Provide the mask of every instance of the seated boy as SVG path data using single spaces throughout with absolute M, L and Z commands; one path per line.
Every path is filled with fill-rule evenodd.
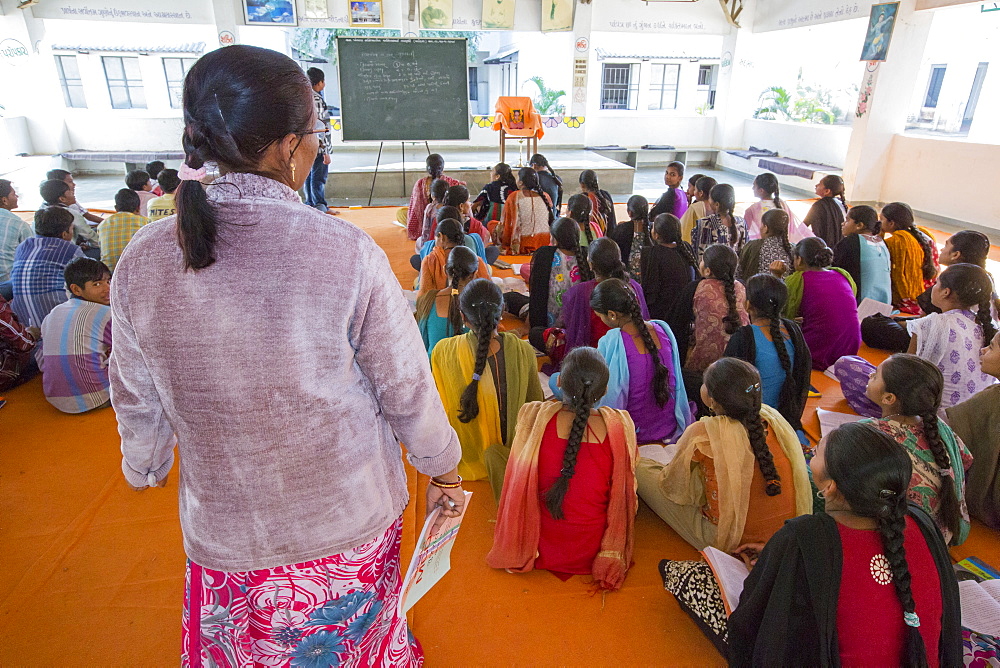
M 0 296 L 0 391 L 8 390 L 28 380 L 36 374 L 38 370 L 32 359 L 32 352 L 40 336 L 40 328 L 24 326 L 13 312 L 9 304 L 4 298 Z
M 137 192 L 140 198 L 140 215 L 148 218 L 148 203 L 157 196 L 152 191 L 149 174 L 143 170 L 133 170 L 126 175 L 125 182 L 127 187 L 132 190 Z
M 163 195 L 164 193 L 158 182 L 160 172 L 165 168 L 165 164 L 161 161 L 155 160 L 145 164 L 145 170 L 149 176 L 150 184 L 152 188 L 151 192 L 158 197 Z
M 176 211 L 175 198 L 175 192 L 180 183 L 177 170 L 171 169 L 163 169 L 159 175 L 159 187 L 163 190 L 163 195 L 151 201 L 148 206 L 149 220 L 154 221 L 169 216 L 174 215 Z
M 72 175 L 69 171 L 61 169 L 48 170 L 46 174 L 46 180 L 57 180 L 64 181 L 75 191 L 75 182 Z M 104 219 L 100 216 L 88 211 L 79 204 L 79 202 L 75 202 L 67 207 L 75 214 L 79 214 L 89 222 L 94 224 L 98 224 Z
M 110 387 L 108 365 L 111 348 L 110 270 L 101 262 L 88 258 L 76 258 L 66 266 L 64 274 L 66 287 L 72 292 L 73 298 L 53 308 L 42 323 L 42 354 L 43 390 L 47 400 L 60 411 L 68 413 L 80 413 L 110 405 Z
M 140 199 L 136 191 L 124 187 L 115 196 L 115 205 L 116 213 L 110 216 L 98 227 L 101 243 L 101 260 L 113 271 L 122 253 L 134 234 L 144 225 L 149 222 L 148 219 L 139 215 Z
M 13 293 L 12 307 L 20 322 L 29 327 L 40 327 L 43 320 L 54 307 L 68 299 L 63 276 L 66 265 L 74 258 L 84 256 L 83 250 L 73 243 L 73 215 L 64 207 L 50 207 L 41 209 L 35 213 L 35 231 L 38 236 L 28 238 L 17 247 L 11 274 Z
M 40 185 L 40 194 L 44 202 L 43 208 L 55 207 L 63 208 L 73 216 L 74 240 L 84 251 L 87 256 L 99 258 L 100 248 L 98 232 L 90 226 L 81 214 L 73 210 L 71 206 L 77 203 L 75 196 L 75 189 L 66 182 L 61 180 L 47 180 Z

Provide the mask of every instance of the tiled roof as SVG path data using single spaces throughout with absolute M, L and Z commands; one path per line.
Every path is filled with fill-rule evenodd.
M 197 42 L 177 45 L 145 46 L 105 45 L 55 45 L 51 47 L 53 51 L 102 52 L 146 53 L 179 53 L 202 54 L 205 49 L 205 42 Z

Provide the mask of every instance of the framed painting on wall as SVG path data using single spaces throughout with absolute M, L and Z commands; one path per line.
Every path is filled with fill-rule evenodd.
M 573 29 L 573 17 L 575 0 L 541 0 L 541 29 L 543 32 L 564 31 L 569 31 Z
M 350 27 L 362 27 L 375 28 L 383 26 L 382 4 L 381 0 L 351 0 L 350 5 Z
M 244 16 L 246 25 L 273 25 L 285 27 L 298 25 L 294 0 L 243 0 Z
M 489 30 L 509 30 L 514 28 L 514 22 L 515 0 L 483 0 L 482 17 L 482 28 Z
M 863 61 L 872 62 L 885 61 L 899 7 L 899 2 L 872 5 L 869 23 L 861 59 Z
M 326 19 L 330 16 L 328 9 L 327 0 L 304 0 L 303 12 L 302 13 L 303 17 L 307 19 Z
M 452 0 L 420 0 L 420 23 L 421 29 L 428 30 L 450 30 L 453 26 L 453 4 Z

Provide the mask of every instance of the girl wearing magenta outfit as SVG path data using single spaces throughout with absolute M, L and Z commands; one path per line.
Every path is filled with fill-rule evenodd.
M 610 279 L 601 283 L 594 289 L 590 302 L 593 309 L 610 330 L 599 342 L 598 349 L 608 364 L 610 371 L 607 391 L 599 404 L 628 411 L 636 425 L 636 437 L 639 443 L 674 442 L 693 420 L 682 378 L 676 344 L 669 327 L 661 321 L 645 322 L 635 293 L 620 279 Z M 559 375 L 555 374 L 550 380 L 550 386 L 559 397 Z
M 910 458 L 896 442 L 870 425 L 847 424 L 832 432 L 811 461 L 812 478 L 826 504 L 826 512 L 789 520 L 765 545 L 745 546 L 747 552 L 762 550 L 745 583 L 739 603 L 727 622 L 730 666 L 836 665 L 909 666 L 963 666 L 963 645 L 959 592 L 949 553 L 934 522 L 920 509 L 906 503 L 912 468 Z
M 668 164 L 664 174 L 664 183 L 668 188 L 657 201 L 648 215 L 653 219 L 662 214 L 674 214 L 679 220 L 683 217 L 689 206 L 687 194 L 680 189 L 685 171 L 685 165 L 677 160 Z
M 615 590 L 621 587 L 632 561 L 634 522 L 638 504 L 633 473 L 637 456 L 634 426 L 627 411 L 596 407 L 608 384 L 608 370 L 601 356 L 592 348 L 578 348 L 567 355 L 561 380 L 563 402 L 535 402 L 524 404 L 518 417 L 517 433 L 511 450 L 498 511 L 494 545 L 487 557 L 488 565 L 517 573 L 544 568 L 564 577 L 574 574 L 589 574 L 601 589 Z
M 785 280 L 789 296 L 784 315 L 790 319 L 803 318 L 803 335 L 812 355 L 813 369 L 824 371 L 842 356 L 857 354 L 861 343 L 860 325 L 857 317 L 856 288 L 849 274 L 841 268 L 831 268 L 833 253 L 820 237 L 810 237 L 795 245 L 795 272 Z
M 117 263 L 111 294 L 114 349 L 109 368 L 113 403 L 122 432 L 123 473 L 134 490 L 165 486 L 177 446 L 185 466 L 179 480 L 180 518 L 188 561 L 183 614 L 182 665 L 369 665 L 420 666 L 424 656 L 399 610 L 402 515 L 409 498 L 398 438 L 406 443 L 408 461 L 431 479 L 426 502 L 452 518 L 462 512 L 465 500 L 455 468 L 462 452 L 435 389 L 418 329 L 385 255 L 370 236 L 353 225 L 304 205 L 298 195 L 318 152 L 317 125 L 309 81 L 294 60 L 271 50 L 238 45 L 207 53 L 192 66 L 184 81 L 184 179 L 203 176 L 206 161 L 217 162 L 222 176 L 209 186 L 183 179 L 177 193 L 177 215 L 143 227 Z M 190 342 L 196 341 L 215 363 L 190 374 Z M 280 271 L 260 272 L 260 249 L 267 246 L 284 259 Z M 265 341 L 277 331 L 291 332 L 278 365 Z M 261 420 L 261 405 L 274 408 Z

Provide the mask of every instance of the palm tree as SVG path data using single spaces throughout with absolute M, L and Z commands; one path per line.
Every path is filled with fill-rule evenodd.
M 565 105 L 559 104 L 559 100 L 567 94 L 564 90 L 557 90 L 550 89 L 546 86 L 542 77 L 538 76 L 534 76 L 527 80 L 536 85 L 539 90 L 539 94 L 533 101 L 536 111 L 542 115 L 552 115 L 563 114 L 565 111 Z
M 785 120 L 792 120 L 792 97 L 790 92 L 785 88 L 778 86 L 771 86 L 763 91 L 760 96 L 758 102 L 761 106 L 754 112 L 753 117 L 761 119 L 770 120 L 780 119 Z

